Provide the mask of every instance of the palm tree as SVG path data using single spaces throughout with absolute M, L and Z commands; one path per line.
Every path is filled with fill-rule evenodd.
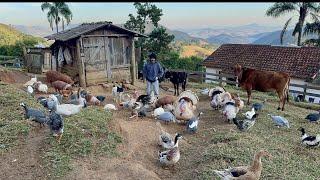
M 50 24 L 51 29 L 53 30 L 53 21 L 55 24 L 57 33 L 60 31 L 58 30 L 59 22 L 62 20 L 63 31 L 64 29 L 64 19 L 66 20 L 67 24 L 68 25 L 71 21 L 72 17 L 72 13 L 68 6 L 65 2 L 56 2 L 50 3 L 46 2 L 41 5 L 42 12 L 43 11 L 48 10 L 47 17 Z
M 307 23 L 304 29 L 304 35 L 306 35 L 313 34 L 318 35 L 318 39 L 309 39 L 307 40 L 302 44 L 307 45 L 316 46 L 320 46 L 320 21 L 316 21 L 312 23 Z
M 274 4 L 267 10 L 266 14 L 267 16 L 271 16 L 276 18 L 287 13 L 291 13 L 294 12 L 298 13 L 299 19 L 295 26 L 294 30 L 293 31 L 292 36 L 295 36 L 298 32 L 298 40 L 297 45 L 299 46 L 301 45 L 301 41 L 303 28 L 306 18 L 307 18 L 309 14 L 313 20 L 318 20 L 318 16 L 317 13 L 319 12 L 319 8 L 317 4 L 318 3 L 308 2 L 280 2 Z M 289 24 L 293 17 L 293 16 L 287 20 L 280 35 L 280 41 L 282 45 L 283 43 L 283 37 Z

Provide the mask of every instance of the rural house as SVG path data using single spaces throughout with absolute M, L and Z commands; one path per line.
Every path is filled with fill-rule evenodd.
M 80 86 L 85 87 L 88 85 L 92 85 L 110 80 L 120 80 L 124 79 L 128 80 L 131 76 L 131 81 L 133 84 L 136 77 L 136 65 L 135 56 L 134 37 L 146 37 L 146 36 L 113 24 L 110 22 L 99 22 L 95 23 L 85 23 L 73 28 L 54 34 L 45 37 L 45 38 L 56 41 L 50 46 L 53 56 L 52 65 L 52 69 L 60 71 L 69 75 L 74 78 L 79 77 Z
M 233 74 L 232 68 L 235 64 L 239 64 L 244 67 L 248 67 L 261 70 L 275 71 L 288 73 L 291 77 L 289 89 L 293 96 L 297 96 L 299 94 L 304 94 L 307 101 L 311 102 L 320 103 L 320 87 L 315 84 L 319 84 L 320 74 L 319 72 L 320 68 L 320 48 L 314 47 L 291 47 L 279 46 L 263 45 L 241 44 L 225 44 L 220 46 L 220 47 L 204 60 L 203 65 L 206 66 L 206 77 L 206 82 L 211 82 L 220 77 L 213 74 Z M 227 80 L 227 78 L 223 76 L 222 80 Z M 316 89 L 308 88 L 308 86 L 314 87 Z

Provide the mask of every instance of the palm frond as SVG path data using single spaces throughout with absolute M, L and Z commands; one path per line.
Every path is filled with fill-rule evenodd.
M 53 31 L 53 26 L 54 14 L 53 16 L 52 12 L 49 11 L 47 14 L 47 18 L 49 22 L 50 26 L 50 27 Z
M 64 4 L 64 5 L 60 7 L 59 11 L 59 15 L 60 13 L 62 17 L 66 20 L 67 24 L 67 25 L 71 22 L 72 18 L 72 13 L 67 4 Z
M 47 9 L 50 9 L 52 5 L 50 3 L 46 2 L 44 3 L 42 3 L 41 6 L 41 10 L 43 11 Z
M 307 23 L 304 28 L 304 35 L 314 34 L 315 33 L 319 35 L 320 35 L 320 22 L 314 22 L 312 23 Z
M 319 47 L 320 45 L 320 39 L 308 39 L 304 41 L 303 44 L 305 46 L 315 46 Z
M 278 17 L 287 13 L 291 12 L 295 10 L 297 10 L 296 5 L 295 3 L 289 2 L 279 2 L 281 3 L 276 3 L 269 8 L 266 13 L 267 16 Z
M 293 17 L 292 17 L 288 19 L 283 28 L 280 34 L 280 43 L 283 44 L 283 38 L 286 32 L 288 26 Z
M 320 21 L 320 19 L 319 21 L 320 16 L 314 13 L 310 13 L 310 15 L 313 21 L 318 22 Z
M 308 9 L 312 12 L 319 13 L 320 12 L 320 8 L 319 3 L 309 2 L 307 3 L 305 3 Z

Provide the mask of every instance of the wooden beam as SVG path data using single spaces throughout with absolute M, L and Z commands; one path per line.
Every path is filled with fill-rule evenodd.
M 130 67 L 131 71 L 131 84 L 134 85 L 135 85 L 136 75 L 136 66 L 135 55 L 135 51 L 134 38 L 132 38 L 131 45 L 131 69 Z
M 105 34 L 101 35 L 85 35 L 81 36 L 84 38 L 89 37 L 131 37 L 129 35 L 125 34 Z
M 79 75 L 80 86 L 84 88 L 86 88 L 85 72 L 84 62 L 84 58 L 85 57 L 81 56 L 81 50 L 80 50 L 82 46 L 81 45 L 82 39 L 81 36 L 79 40 L 78 38 L 76 45 L 77 43 L 77 49 L 78 59 Z

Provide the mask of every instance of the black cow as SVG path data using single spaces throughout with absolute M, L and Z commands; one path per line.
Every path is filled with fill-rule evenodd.
M 165 74 L 165 78 L 170 79 L 171 82 L 173 83 L 174 87 L 175 90 L 174 95 L 179 95 L 179 84 L 181 84 L 183 91 L 185 91 L 187 80 L 188 74 L 185 72 L 166 71 Z

